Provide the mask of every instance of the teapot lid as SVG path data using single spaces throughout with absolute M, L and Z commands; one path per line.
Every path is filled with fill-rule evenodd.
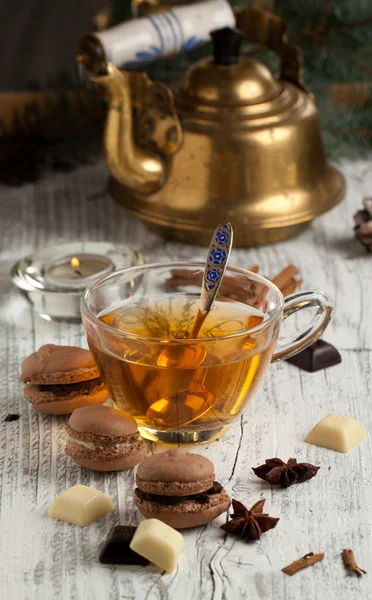
M 242 37 L 240 30 L 226 27 L 211 33 L 214 50 L 214 58 L 205 59 L 193 65 L 186 74 L 178 89 L 177 98 L 184 105 L 202 106 L 219 109 L 228 107 L 235 108 L 250 106 L 270 101 L 277 97 L 282 90 L 282 83 L 276 80 L 266 66 L 254 59 L 244 56 L 239 56 Z

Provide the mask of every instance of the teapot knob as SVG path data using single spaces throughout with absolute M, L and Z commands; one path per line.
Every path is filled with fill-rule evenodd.
M 240 48 L 242 42 L 243 36 L 242 32 L 236 28 L 225 27 L 225 28 L 212 31 L 211 34 L 213 44 L 215 65 L 227 65 L 236 64 L 239 62 Z

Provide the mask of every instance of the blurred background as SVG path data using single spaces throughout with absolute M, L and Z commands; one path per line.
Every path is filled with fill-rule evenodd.
M 79 76 L 75 60 L 81 36 L 91 31 L 103 30 L 125 20 L 158 11 L 170 6 L 192 3 L 184 0 L 20 0 L 2 0 L 0 10 L 2 32 L 0 39 L 0 180 L 13 185 L 36 179 L 50 169 L 70 169 L 81 163 L 94 161 L 100 156 L 105 107 L 103 99 Z M 252 5 L 274 12 L 287 21 L 290 41 L 300 46 L 304 55 L 305 83 L 315 94 L 319 105 L 326 148 L 331 158 L 359 156 L 372 148 L 372 0 L 230 0 L 233 7 Z M 207 44 L 186 54 L 157 62 L 142 68 L 155 80 L 171 82 L 177 80 L 192 63 L 210 53 L 210 48 Z M 277 66 L 277 56 L 259 52 L 260 48 L 246 48 L 275 70 Z

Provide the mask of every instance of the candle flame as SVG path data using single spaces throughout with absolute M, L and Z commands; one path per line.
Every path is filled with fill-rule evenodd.
M 71 260 L 71 266 L 74 268 L 78 268 L 80 266 L 80 262 L 78 258 L 77 257 L 73 257 Z

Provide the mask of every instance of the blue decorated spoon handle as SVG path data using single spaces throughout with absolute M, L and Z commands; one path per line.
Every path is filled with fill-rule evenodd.
M 198 313 L 189 336 L 189 338 L 196 338 L 202 325 L 211 309 L 218 292 L 226 269 L 232 246 L 233 238 L 233 230 L 230 223 L 222 223 L 216 230 L 213 235 L 208 251 L 208 255 L 204 273 L 201 295 Z

